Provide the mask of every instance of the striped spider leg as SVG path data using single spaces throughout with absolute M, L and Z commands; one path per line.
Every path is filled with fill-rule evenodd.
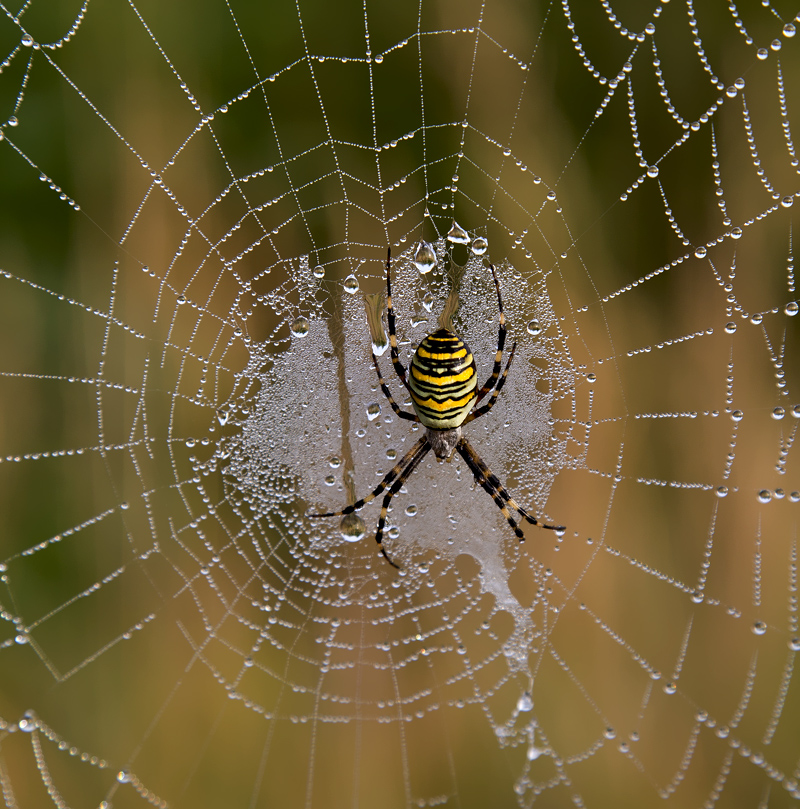
M 335 516 L 343 516 L 359 510 L 374 499 L 391 486 L 384 498 L 376 534 L 376 540 L 383 555 L 391 565 L 399 569 L 398 565 L 388 556 L 382 543 L 382 539 L 388 507 L 392 498 L 403 485 L 409 476 L 431 448 L 425 436 L 422 436 L 406 454 L 386 475 L 380 483 L 369 495 L 339 511 L 307 515 L 313 518 L 321 518 Z

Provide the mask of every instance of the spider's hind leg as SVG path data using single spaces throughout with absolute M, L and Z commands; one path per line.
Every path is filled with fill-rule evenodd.
M 343 516 L 359 510 L 378 496 L 403 472 L 400 479 L 404 481 L 407 476 L 407 465 L 412 461 L 414 456 L 427 443 L 427 438 L 424 434 L 406 454 L 386 475 L 378 486 L 374 489 L 372 493 L 342 510 L 333 512 L 306 514 L 312 518 L 320 518 L 336 516 Z
M 492 497 L 494 501 L 520 541 L 524 540 L 524 534 L 510 513 L 503 499 L 496 488 L 482 472 L 475 462 L 469 451 L 469 446 L 465 439 L 462 439 L 456 447 L 456 449 L 465 461 L 472 472 L 475 479 L 488 494 Z
M 380 548 L 383 555 L 395 568 L 400 569 L 400 566 L 393 561 L 388 555 L 382 543 L 383 532 L 388 511 L 389 504 L 392 498 L 402 487 L 407 479 L 422 460 L 431 448 L 431 444 L 426 441 L 417 451 L 400 476 L 394 483 L 384 498 L 376 532 L 376 540 Z
M 524 535 L 506 507 L 506 503 L 516 511 L 527 521 L 542 528 L 557 531 L 563 531 L 564 527 L 541 522 L 531 515 L 514 500 L 499 480 L 482 460 L 466 440 L 462 439 L 456 448 L 473 473 L 476 480 L 492 497 L 520 540 L 524 539 Z

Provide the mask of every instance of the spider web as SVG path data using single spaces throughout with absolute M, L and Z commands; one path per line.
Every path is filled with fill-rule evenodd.
M 797 573 L 798 309 L 793 252 L 800 75 L 793 3 L 599 2 L 373 4 L 67 1 L 2 5 L 2 359 L 0 609 L 0 782 L 5 806 L 533 806 L 788 806 L 800 799 Z M 429 455 L 393 499 L 383 542 L 400 571 L 386 564 L 373 539 L 381 498 L 350 519 L 311 519 L 308 512 L 337 510 L 367 494 L 423 433 L 393 414 L 372 368 L 371 342 L 397 403 L 410 407 L 368 311 L 382 313 L 386 248 L 393 248 L 393 296 L 403 363 L 445 312 L 474 353 L 482 382 L 491 371 L 499 321 L 489 261 L 499 275 L 515 358 L 497 405 L 464 434 L 520 504 L 565 533 L 526 527 L 522 544 L 458 456 L 442 464 Z

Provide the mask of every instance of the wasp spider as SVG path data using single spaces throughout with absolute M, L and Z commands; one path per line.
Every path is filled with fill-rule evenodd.
M 490 494 L 520 541 L 524 539 L 524 534 L 508 509 L 508 505 L 530 523 L 550 530 L 563 531 L 563 527 L 541 523 L 514 500 L 499 480 L 485 464 L 462 434 L 462 426 L 488 413 L 495 403 L 504 385 L 515 352 L 516 342 L 512 346 L 508 360 L 501 376 L 502 358 L 506 335 L 506 328 L 499 284 L 494 266 L 490 265 L 497 293 L 499 312 L 499 335 L 492 373 L 481 388 L 477 388 L 476 364 L 468 345 L 452 331 L 442 328 L 426 336 L 419 345 L 411 361 L 409 375 L 399 358 L 395 317 L 392 304 L 390 275 L 391 253 L 389 248 L 386 265 L 387 313 L 392 364 L 397 375 L 410 394 L 414 413 L 405 412 L 395 402 L 382 376 L 376 354 L 372 356 L 381 389 L 396 414 L 402 419 L 421 423 L 426 429 L 425 433 L 406 454 L 386 475 L 372 493 L 340 511 L 308 515 L 316 518 L 347 515 L 360 509 L 387 489 L 377 526 L 376 539 L 383 555 L 395 568 L 400 568 L 387 554 L 382 542 L 383 533 L 390 501 L 430 450 L 441 460 L 449 458 L 454 450 L 459 453 L 483 489 Z M 472 409 L 489 394 L 489 399 L 483 406 Z

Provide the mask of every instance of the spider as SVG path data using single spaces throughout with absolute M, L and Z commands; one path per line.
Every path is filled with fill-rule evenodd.
M 488 413 L 494 405 L 504 385 L 515 352 L 516 342 L 512 345 L 508 360 L 501 376 L 502 358 L 506 335 L 506 327 L 499 283 L 494 266 L 490 265 L 497 294 L 499 313 L 499 335 L 492 373 L 482 387 L 478 390 L 476 364 L 468 346 L 458 335 L 446 328 L 440 328 L 423 339 L 412 358 L 409 375 L 399 358 L 395 318 L 391 293 L 391 247 L 386 261 L 387 313 L 392 364 L 397 375 L 410 394 L 414 413 L 405 412 L 395 402 L 383 377 L 374 350 L 372 356 L 381 389 L 399 418 L 423 424 L 426 432 L 386 475 L 372 493 L 340 511 L 308 515 L 314 518 L 348 515 L 360 509 L 386 490 L 377 527 L 376 540 L 385 559 L 395 568 L 400 568 L 388 555 L 382 543 L 383 533 L 390 501 L 431 449 L 439 460 L 449 459 L 454 451 L 458 452 L 472 472 L 475 479 L 492 498 L 521 542 L 524 534 L 508 509 L 507 504 L 531 524 L 555 531 L 563 531 L 564 527 L 541 523 L 516 502 L 499 480 L 491 471 L 462 434 L 462 426 Z M 483 406 L 473 409 L 488 394 L 492 394 Z

